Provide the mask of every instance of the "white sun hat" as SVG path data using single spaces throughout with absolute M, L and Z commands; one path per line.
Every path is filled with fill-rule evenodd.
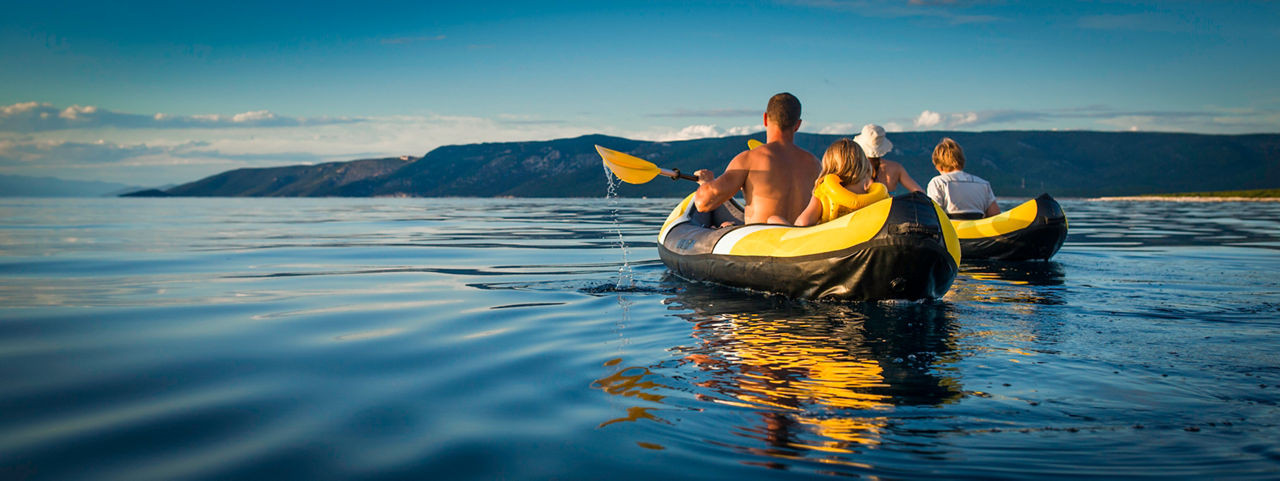
M 885 136 L 885 132 L 883 128 L 874 124 L 867 124 L 862 129 L 861 133 L 853 138 L 863 150 L 866 156 L 870 158 L 880 158 L 892 151 L 893 145 Z

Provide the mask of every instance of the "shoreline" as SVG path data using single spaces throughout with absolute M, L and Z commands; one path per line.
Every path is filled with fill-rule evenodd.
M 1202 197 L 1180 196 L 1158 196 L 1148 195 L 1146 196 L 1122 196 L 1090 198 L 1086 200 L 1097 202 L 1118 201 L 1150 201 L 1175 202 L 1280 202 L 1280 198 L 1276 197 Z

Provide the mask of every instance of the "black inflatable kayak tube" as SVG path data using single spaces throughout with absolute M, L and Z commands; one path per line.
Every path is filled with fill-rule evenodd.
M 957 273 L 961 252 L 954 229 L 945 214 L 925 195 L 917 193 L 889 198 L 819 226 L 801 227 L 759 224 L 714 228 L 726 221 L 741 223 L 742 211 L 727 203 L 709 214 L 696 212 L 690 195 L 671 212 L 659 235 L 659 257 L 671 271 L 682 278 L 780 294 L 793 298 L 865 301 L 893 299 L 911 300 L 942 297 L 949 289 Z
M 1041 195 L 999 215 L 977 220 L 950 220 L 958 236 L 964 260 L 994 260 L 1017 261 L 1042 259 L 1047 260 L 1057 253 L 1066 238 L 1068 227 L 1067 217 L 1059 204 L 1048 194 Z

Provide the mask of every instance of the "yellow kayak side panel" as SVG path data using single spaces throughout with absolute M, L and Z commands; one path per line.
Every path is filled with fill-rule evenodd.
M 672 210 L 668 217 L 664 222 L 659 234 L 658 243 L 664 242 L 668 232 L 681 218 L 685 216 L 697 192 L 690 194 L 679 203 L 676 208 Z
M 939 298 L 950 288 L 957 272 L 958 244 L 948 220 L 925 194 L 913 193 L 880 201 L 829 222 L 810 227 L 799 227 L 761 223 L 718 228 L 705 226 L 740 219 L 743 214 L 736 206 L 722 206 L 711 212 L 695 214 L 691 198 L 685 198 L 665 223 L 658 247 L 663 263 L 674 273 L 682 278 L 777 293 L 796 298 L 862 300 Z
M 805 227 L 759 224 L 739 227 L 725 235 L 716 245 L 716 253 L 747 256 L 796 257 L 819 254 L 841 250 L 868 241 L 878 233 L 888 218 L 893 198 L 888 198 L 831 221 L 814 226 Z M 667 232 L 684 218 L 695 195 L 691 193 L 676 206 L 664 222 L 659 235 L 659 243 L 664 242 Z M 958 266 L 961 259 L 961 250 L 956 229 L 953 225 L 956 221 L 940 223 L 947 250 Z M 945 212 L 935 203 L 935 209 L 939 219 L 947 219 Z
M 975 220 L 950 220 L 956 232 L 957 237 L 961 239 L 972 239 L 1007 234 L 1027 227 L 1035 220 L 1038 210 L 1036 200 L 1032 199 L 1006 212 L 991 217 Z
M 956 221 L 946 222 L 938 222 L 943 232 L 943 237 L 948 251 L 958 266 L 961 262 L 962 252 L 957 231 L 954 225 Z M 938 220 L 949 219 L 943 209 L 935 201 L 934 206 Z
M 795 257 L 827 253 L 842 250 L 867 241 L 877 234 L 887 219 L 893 199 L 885 199 L 826 223 L 808 227 L 774 226 L 746 226 L 740 236 L 733 231 L 720 240 L 716 247 L 716 252 L 724 252 L 730 255 L 752 256 Z M 722 245 L 731 241 L 731 246 Z

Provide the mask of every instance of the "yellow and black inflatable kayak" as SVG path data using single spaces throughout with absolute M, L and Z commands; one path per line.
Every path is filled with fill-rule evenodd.
M 976 220 L 950 220 L 959 239 L 963 257 L 967 260 L 1007 260 L 1012 261 L 1042 259 L 1047 260 L 1059 250 L 1065 239 L 1068 227 L 1067 219 L 1060 205 L 1048 194 L 1041 195 L 999 215 Z
M 821 225 L 805 227 L 759 224 L 714 228 L 727 220 L 740 224 L 744 213 L 730 202 L 709 213 L 698 213 L 689 195 L 669 215 L 658 236 L 661 261 L 674 273 L 687 280 L 703 281 L 782 294 L 793 298 L 860 300 L 941 298 L 949 289 L 957 273 L 961 252 L 955 232 L 944 213 L 926 195 L 915 193 L 880 201 Z

